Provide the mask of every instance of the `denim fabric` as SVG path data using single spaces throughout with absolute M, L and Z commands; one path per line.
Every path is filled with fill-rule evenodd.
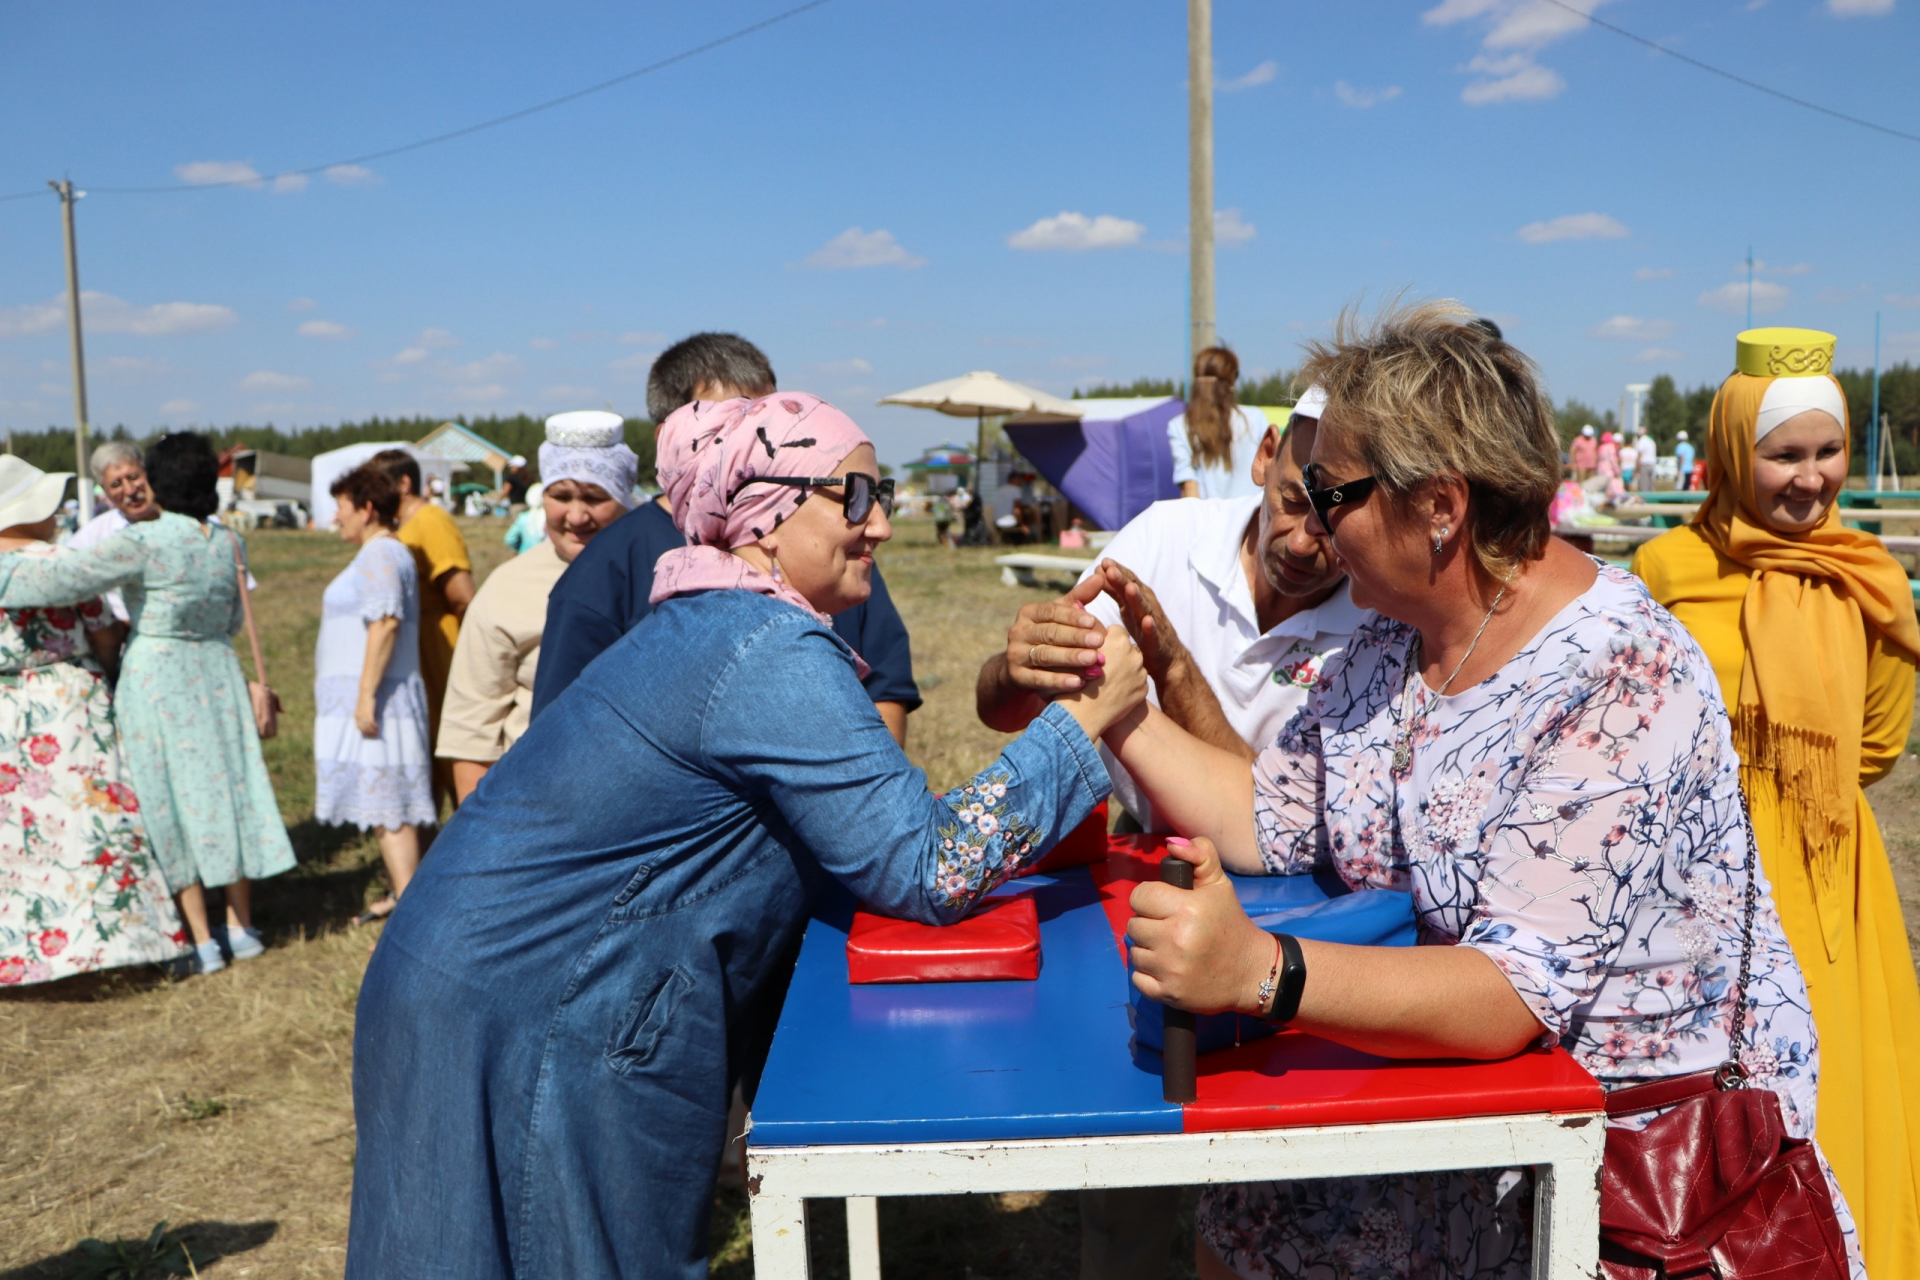
M 730 1091 L 737 1078 L 755 1083 L 811 902 L 832 879 L 889 914 L 944 924 L 1082 820 L 1108 789 L 1095 748 L 1063 709 L 1051 708 L 969 786 L 936 797 L 892 740 L 855 675 L 847 645 L 805 612 L 753 593 L 725 591 L 669 600 L 606 652 L 533 723 L 446 827 L 387 927 L 360 992 L 353 1065 L 358 1142 L 347 1275 L 357 1280 L 705 1276 L 707 1223 Z

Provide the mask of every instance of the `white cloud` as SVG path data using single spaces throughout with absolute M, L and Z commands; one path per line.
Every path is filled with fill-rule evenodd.
M 1217 242 L 1230 247 L 1243 245 L 1253 240 L 1257 233 L 1255 226 L 1244 219 L 1239 208 L 1230 208 L 1223 210 L 1216 210 L 1214 214 L 1214 234 Z
M 865 359 L 853 358 L 846 360 L 818 363 L 814 367 L 820 374 L 831 377 L 847 377 L 855 375 L 871 373 L 873 368 Z
M 1920 308 L 1920 294 L 1909 295 L 1887 294 L 1884 300 L 1887 305 L 1902 308 Z
M 1357 88 L 1342 79 L 1335 83 L 1335 95 L 1342 104 L 1352 108 L 1365 109 L 1394 99 L 1402 95 L 1402 88 L 1396 85 L 1377 90 Z
M 528 346 L 538 350 L 550 350 L 557 349 L 560 345 L 559 341 L 543 337 L 536 337 L 529 340 Z
M 1638 352 L 1634 359 L 1645 362 L 1672 361 L 1682 359 L 1683 353 L 1675 350 L 1656 347 L 1651 347 Z
M 1217 92 L 1232 93 L 1243 91 L 1269 83 L 1276 79 L 1280 69 L 1279 64 L 1273 60 L 1267 60 L 1260 63 L 1243 76 L 1215 84 Z
M 82 313 L 88 333 L 124 333 L 145 336 L 166 336 L 223 329 L 235 323 L 238 317 L 230 308 L 215 304 L 176 302 L 138 306 L 110 294 L 82 291 Z
M 619 335 L 618 342 L 629 345 L 644 345 L 657 347 L 667 341 L 666 335 L 651 331 L 629 331 Z
M 909 253 L 896 239 L 890 231 L 879 229 L 869 232 L 855 225 L 836 236 L 803 260 L 804 266 L 828 270 L 887 266 L 914 268 L 925 264 L 928 259 Z
M 487 382 L 518 370 L 521 366 L 520 357 L 508 353 L 497 352 L 482 359 L 462 365 L 449 366 L 443 373 L 451 381 L 465 383 L 480 383 Z
M 1642 267 L 1635 270 L 1632 278 L 1637 281 L 1647 281 L 1671 278 L 1676 274 L 1672 268 L 1660 268 Z
M 305 388 L 311 385 L 310 380 L 302 376 L 288 375 L 268 370 L 259 370 L 245 377 L 239 384 L 242 388 L 252 390 L 293 390 Z
M 354 337 L 356 332 L 353 328 L 329 320 L 315 319 L 298 325 L 297 332 L 300 336 L 332 340 L 348 339 Z
M 429 353 L 425 347 L 418 345 L 405 348 L 391 358 L 390 363 L 396 365 L 404 365 L 418 363 L 428 358 Z
M 841 320 L 835 322 L 835 328 L 852 329 L 874 329 L 885 328 L 892 324 L 899 324 L 884 317 L 876 317 L 865 320 L 859 321 L 851 321 Z
M 1542 244 L 1566 240 L 1610 239 L 1625 238 L 1631 234 L 1629 228 L 1611 216 L 1595 212 L 1567 216 L 1527 224 L 1517 231 L 1518 239 L 1527 244 Z
M 659 352 L 651 350 L 641 350 L 611 361 L 607 367 L 618 372 L 648 371 Z
M 313 298 L 301 296 L 290 300 L 286 305 L 287 310 L 297 312 L 303 312 L 317 309 L 318 304 Z
M 1534 62 L 1530 54 L 1519 53 L 1499 58 L 1478 55 L 1467 64 L 1467 70 L 1482 76 L 1462 89 L 1461 99 L 1471 106 L 1516 101 L 1540 101 L 1555 98 L 1565 87 L 1566 82 L 1557 72 Z
M 1062 211 L 1058 216 L 1042 218 L 1023 230 L 1010 234 L 1006 239 L 1010 247 L 1021 250 L 1075 252 L 1096 249 L 1127 247 L 1138 244 L 1145 230 L 1144 224 L 1102 213 L 1090 219 L 1080 212 Z
M 1677 327 L 1674 322 L 1666 320 L 1649 320 L 1627 315 L 1616 315 L 1588 330 L 1588 336 L 1605 339 L 1622 339 L 1643 342 L 1656 342 L 1671 336 Z
M 175 166 L 174 171 L 179 181 L 192 185 L 209 185 L 240 184 L 255 186 L 261 185 L 261 175 L 250 163 L 239 161 L 198 161 Z
M 161 404 L 158 411 L 164 415 L 180 415 L 191 414 L 198 410 L 199 406 L 196 402 L 186 399 L 172 399 Z
M 298 193 L 305 190 L 309 183 L 309 179 L 305 174 L 281 174 L 274 178 L 272 188 L 276 194 Z
M 338 185 L 359 186 L 378 185 L 383 183 L 384 179 L 372 170 L 360 165 L 342 164 L 328 167 L 323 172 L 323 176 L 329 181 Z
M 27 304 L 0 310 L 0 337 L 21 337 L 52 331 L 65 322 L 65 307 L 61 297 L 57 294 L 54 299 L 45 303 Z
M 1732 315 L 1744 314 L 1747 306 L 1749 285 L 1744 281 L 1735 281 L 1700 294 L 1697 300 L 1698 305 Z M 1767 280 L 1755 280 L 1750 287 L 1754 314 L 1765 314 L 1780 310 L 1790 297 L 1790 291 L 1785 287 Z
M 1879 16 L 1892 12 L 1895 0 L 1828 0 L 1827 7 L 1831 14 L 1844 17 L 1861 16 Z
M 1481 18 L 1487 21 L 1481 52 L 1461 69 L 1478 77 L 1462 90 L 1461 99 L 1470 105 L 1551 99 L 1567 86 L 1558 72 L 1535 61 L 1535 56 L 1542 48 L 1587 26 L 1587 16 L 1605 0 L 1572 0 L 1565 5 L 1549 0 L 1446 0 L 1421 14 L 1427 25 L 1444 26 Z
M 419 345 L 432 349 L 445 349 L 460 346 L 460 340 L 444 328 L 431 328 L 424 329 L 419 339 Z

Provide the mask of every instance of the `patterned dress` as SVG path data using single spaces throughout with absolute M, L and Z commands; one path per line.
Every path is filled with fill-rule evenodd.
M 93 970 L 169 960 L 186 951 L 185 937 L 146 837 L 133 788 L 125 782 L 107 686 L 89 650 L 86 633 L 112 625 L 113 617 L 95 598 L 73 608 L 11 609 L 0 615 L 0 986 L 45 982 Z M 6 554 L 10 557 L 58 557 L 61 550 L 36 545 Z
M 433 823 L 437 817 L 432 798 L 428 699 L 420 668 L 420 599 L 414 557 L 396 538 L 384 535 L 364 544 L 353 560 L 326 588 L 316 654 L 315 700 L 316 818 L 321 822 L 392 828 Z M 362 736 L 354 718 L 365 661 L 368 624 L 387 617 L 401 621 L 391 657 L 376 692 L 377 738 Z
M 1302 874 L 1327 859 L 1351 888 L 1411 890 L 1424 944 L 1475 946 L 1496 963 L 1547 1031 L 1608 1088 L 1709 1069 L 1725 1060 L 1740 949 L 1747 838 L 1730 727 L 1713 670 L 1689 634 L 1626 572 L 1602 565 L 1597 581 L 1488 681 L 1442 699 L 1417 674 L 1417 632 L 1385 617 L 1363 625 L 1303 710 L 1255 763 L 1255 819 L 1263 862 L 1272 874 Z M 1529 1173 L 1495 1169 L 1214 1187 L 1204 1196 L 1196 1228 L 1217 1254 L 1244 1277 L 1522 1277 L 1531 1273 Z M 1813 1134 L 1818 1055 L 1804 982 L 1768 894 L 1756 914 L 1750 1024 L 1740 1056 L 1759 1086 L 1774 1089 L 1794 1135 Z M 1829 1177 L 1857 1275 L 1861 1275 L 1852 1220 Z M 1404 775 L 1393 768 L 1403 726 L 1411 726 L 1412 759 Z
M 209 888 L 290 870 L 295 861 L 268 776 L 243 673 L 230 640 L 243 624 L 235 557 L 240 544 L 235 534 L 173 512 L 135 523 L 91 549 L 55 558 L 0 556 L 0 607 L 69 606 L 120 586 L 133 624 L 116 693 L 116 714 L 131 781 L 140 799 L 141 814 L 168 884 L 177 890 L 197 880 Z

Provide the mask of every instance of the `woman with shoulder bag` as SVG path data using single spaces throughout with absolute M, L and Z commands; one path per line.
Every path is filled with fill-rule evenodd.
M 123 592 L 132 623 L 116 690 L 115 709 L 131 777 L 152 844 L 196 946 L 196 967 L 205 973 L 262 953 L 265 943 L 251 921 L 251 882 L 289 870 L 295 861 L 261 752 L 256 696 L 249 691 L 231 641 L 249 611 L 237 567 L 242 552 L 236 534 L 208 521 L 218 508 L 218 460 L 208 440 L 196 433 L 173 433 L 155 443 L 145 457 L 149 484 L 163 512 L 157 519 L 135 523 L 90 549 L 57 559 L 6 558 L 0 565 L 0 608 L 72 604 L 118 586 Z M 210 929 L 204 889 L 224 888 L 225 925 Z
M 1631 576 L 1552 538 L 1548 512 L 1561 472 L 1552 411 L 1532 362 L 1449 303 L 1394 310 L 1367 330 L 1344 318 L 1332 341 L 1314 344 L 1300 376 L 1329 395 L 1306 478 L 1313 532 L 1327 534 L 1360 606 L 1375 609 L 1299 714 L 1252 766 L 1189 737 L 1155 708 L 1105 736 L 1153 806 L 1193 843 L 1179 855 L 1197 864 L 1193 891 L 1145 883 L 1133 893 L 1135 981 L 1147 996 L 1193 1011 L 1236 1009 L 1385 1057 L 1500 1059 L 1539 1044 L 1563 1044 L 1609 1093 L 1609 1130 L 1601 1190 L 1602 1272 L 1610 1278 L 1864 1275 L 1849 1210 L 1813 1140 L 1820 1059 L 1804 981 L 1752 849 L 1729 722 L 1712 667 L 1683 627 Z M 1210 1187 L 1195 1220 L 1201 1277 L 1529 1276 L 1533 1265 L 1528 1170 L 1491 1169 Z M 1424 946 L 1392 949 L 1279 939 L 1250 923 L 1222 872 L 1306 874 L 1325 862 L 1356 892 L 1388 887 L 1413 893 Z

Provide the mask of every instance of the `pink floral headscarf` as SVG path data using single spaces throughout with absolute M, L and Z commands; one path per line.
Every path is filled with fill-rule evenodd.
M 848 416 L 813 394 L 778 391 L 760 399 L 688 403 L 662 422 L 657 439 L 657 475 L 671 504 L 675 523 L 692 545 L 663 554 L 657 562 L 650 599 L 654 605 L 673 596 L 714 589 L 745 589 L 772 596 L 809 612 L 826 624 L 831 621 L 789 584 L 729 553 L 732 548 L 755 544 L 795 512 L 809 492 L 794 486 L 749 484 L 757 476 L 829 476 L 853 450 L 871 441 Z

